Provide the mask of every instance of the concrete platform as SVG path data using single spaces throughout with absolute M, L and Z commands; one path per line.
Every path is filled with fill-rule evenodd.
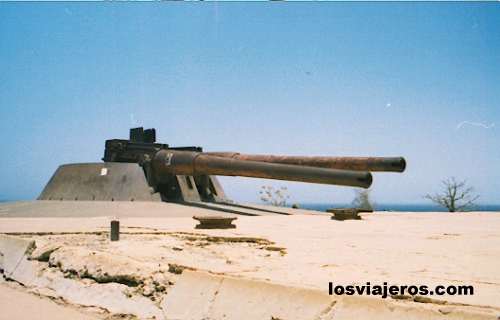
M 184 205 L 173 203 L 164 202 L 136 201 L 132 202 L 128 201 L 60 201 L 39 200 L 35 201 L 24 201 L 0 203 L 0 218 L 43 217 L 55 217 L 59 218 L 76 217 L 101 217 L 105 216 L 116 217 L 191 217 L 194 215 L 219 215 L 223 213 L 230 215 L 245 215 L 249 216 L 303 214 L 327 214 L 322 212 L 286 208 L 257 205 L 206 203 L 187 203 Z
M 196 230 L 192 215 L 210 214 L 212 210 L 170 204 L 158 207 L 137 203 L 125 205 L 119 203 L 105 204 L 102 213 L 82 217 L 99 206 L 89 204 L 87 211 L 69 211 L 74 203 L 63 203 L 56 212 L 49 214 L 51 204 L 42 205 L 45 218 L 37 214 L 37 207 L 30 203 L 0 205 L 0 234 L 36 243 L 36 249 L 24 256 L 38 277 L 27 285 L 28 289 L 42 295 L 62 298 L 72 305 L 97 306 L 113 314 L 131 314 L 140 318 L 187 319 L 345 319 L 354 318 L 497 319 L 500 313 L 500 215 L 493 213 L 383 213 L 363 214 L 363 221 L 332 221 L 329 214 L 319 214 L 302 210 L 296 215 L 239 216 L 236 229 L 216 230 Z M 386 282 L 397 285 L 474 285 L 474 296 L 441 296 L 430 299 L 399 299 L 359 296 L 328 296 L 328 281 L 342 285 Z M 108 236 L 110 217 L 108 208 L 115 209 L 123 231 L 119 242 L 109 242 Z M 191 301 L 198 301 L 196 313 Z M 161 214 L 167 207 L 168 215 Z

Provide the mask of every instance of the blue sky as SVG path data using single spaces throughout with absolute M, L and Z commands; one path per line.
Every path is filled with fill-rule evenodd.
M 2 155 L 0 159 L 0 199 L 28 199 L 36 197 L 60 163 L 99 161 L 102 156 L 105 138 L 127 138 L 129 128 L 135 126 L 156 127 L 160 141 L 174 145 L 201 145 L 208 151 L 231 151 L 303 155 L 349 155 L 404 156 L 409 164 L 404 174 L 375 174 L 372 194 L 375 201 L 381 203 L 423 202 L 424 193 L 438 190 L 440 181 L 450 176 L 468 180 L 480 195 L 481 203 L 500 203 L 500 5 L 496 3 L 125 3 L 66 3 L 0 3 L 0 127 Z M 354 197 L 352 188 L 229 177 L 221 179 L 228 195 L 239 201 L 257 201 L 260 185 L 288 186 L 292 202 L 348 202 Z

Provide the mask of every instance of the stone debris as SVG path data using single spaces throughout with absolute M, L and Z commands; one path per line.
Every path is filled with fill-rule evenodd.
M 222 272 L 240 268 L 236 257 L 224 255 L 227 246 L 238 246 L 251 258 L 269 259 L 269 252 L 274 252 L 275 257 L 283 256 L 284 248 L 272 246 L 273 242 L 263 238 L 218 236 L 195 233 L 146 234 L 142 233 L 125 234 L 121 241 L 110 243 L 105 233 L 80 234 L 40 234 L 25 235 L 31 239 L 24 239 L 17 236 L 6 236 L 8 241 L 0 241 L 14 250 L 0 250 L 1 257 L 8 256 L 7 263 L 2 260 L 1 268 L 7 266 L 8 276 L 4 271 L 3 276 L 25 285 L 31 292 L 75 305 L 100 308 L 108 312 L 113 319 L 165 319 L 160 306 L 165 296 L 185 270 L 193 271 L 197 270 L 183 262 L 181 257 L 195 255 L 213 262 L 220 261 L 213 270 Z M 164 256 L 158 257 L 163 262 L 159 263 L 157 259 L 145 258 L 141 256 L 128 256 L 126 252 L 140 245 L 145 251 L 163 249 Z
M 89 278 L 94 280 L 99 283 L 105 283 L 114 282 L 124 284 L 128 286 L 135 287 L 143 283 L 143 274 L 150 274 L 154 268 L 150 265 L 139 263 L 131 258 L 120 256 L 105 252 L 95 251 L 80 247 L 64 247 L 52 253 L 48 262 L 51 267 L 57 266 L 61 271 L 69 276 L 74 275 L 80 278 Z
M 48 262 L 52 253 L 60 248 L 62 246 L 49 243 L 39 247 L 38 247 L 33 251 L 29 257 L 29 259 L 34 260 L 36 260 L 44 262 Z

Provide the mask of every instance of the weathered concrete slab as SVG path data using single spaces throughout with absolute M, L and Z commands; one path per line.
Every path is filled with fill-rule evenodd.
M 327 293 L 328 281 L 343 285 L 387 282 L 397 285 L 425 284 L 430 286 L 441 285 L 474 285 L 474 296 L 439 296 L 445 304 L 432 302 L 424 303 L 377 298 L 368 300 L 358 296 L 354 300 L 332 297 L 336 302 L 332 309 L 336 319 L 369 318 L 412 318 L 477 319 L 500 316 L 500 215 L 489 213 L 369 213 L 360 221 L 331 221 L 329 215 L 311 215 L 238 217 L 238 229 L 216 230 L 196 230 L 192 215 L 164 218 L 144 213 L 144 217 L 120 217 L 123 234 L 119 242 L 110 242 L 106 233 L 109 229 L 109 217 L 79 218 L 0 218 L 0 232 L 8 232 L 34 240 L 39 248 L 33 255 L 39 257 L 56 247 L 60 247 L 50 255 L 47 262 L 31 261 L 40 276 L 29 287 L 49 290 L 42 294 L 68 298 L 73 303 L 86 304 L 101 303 L 102 307 L 115 312 L 138 312 L 163 316 L 162 298 L 178 296 L 182 302 L 168 310 L 180 319 L 204 315 L 207 309 L 215 316 L 235 315 L 247 306 L 251 315 L 267 317 L 267 310 L 272 310 L 274 316 L 288 316 L 279 304 L 290 305 L 292 300 L 301 301 L 301 305 L 314 306 L 313 311 L 323 310 L 320 319 L 328 319 L 329 311 L 316 305 Z M 214 274 L 227 280 L 199 279 L 200 290 L 182 279 L 189 271 Z M 200 309 L 193 314 L 180 307 L 191 305 L 186 297 L 197 292 Z M 136 286 L 116 282 L 126 271 L 142 282 Z M 320 292 L 320 297 L 308 303 L 302 290 Z M 238 302 L 243 308 L 233 310 L 223 301 Z M 289 294 L 294 290 L 302 292 L 298 297 Z M 265 310 L 252 311 L 261 304 Z M 172 301 L 166 299 L 164 305 L 171 305 Z M 266 306 L 267 301 L 273 302 L 273 306 Z M 204 209 L 192 208 L 207 213 Z
M 331 310 L 335 302 L 332 298 L 320 291 L 301 288 L 287 287 L 266 282 L 219 276 L 198 272 L 185 271 L 177 283 L 163 301 L 162 306 L 167 319 L 187 319 L 191 320 L 210 319 L 298 319 L 317 319 L 328 314 Z
M 155 318 L 160 320 L 164 318 L 161 311 L 150 299 L 137 295 L 131 295 L 128 293 L 129 289 L 126 285 L 115 283 L 97 283 L 90 281 L 76 281 L 53 272 L 52 277 L 46 275 L 47 282 L 42 285 L 33 286 L 32 291 L 44 293 L 57 298 L 62 298 L 72 304 L 84 306 L 95 306 L 106 310 L 111 313 L 118 314 L 131 314 L 142 319 L 150 319 Z M 46 291 L 48 288 L 51 292 Z
M 499 310 L 471 306 L 453 305 L 443 305 L 431 303 L 420 303 L 409 301 L 402 301 L 391 299 L 382 299 L 363 296 L 350 296 L 339 299 L 334 307 L 333 312 L 331 317 L 322 318 L 322 319 L 341 320 L 364 319 L 382 320 L 391 319 L 419 320 L 423 319 L 430 320 L 491 320 L 498 319 Z
M 40 319 L 63 320 L 87 320 L 100 319 L 100 317 L 80 312 L 74 307 L 63 306 L 54 302 L 47 298 L 43 298 L 26 292 L 19 289 L 15 289 L 0 283 L 0 320 L 25 320 Z
M 215 275 L 202 272 L 185 271 L 169 294 L 165 296 L 161 306 L 167 319 L 199 320 L 208 319 L 239 319 L 243 320 L 264 319 L 279 319 L 295 320 L 309 319 L 332 320 L 371 319 L 457 319 L 486 319 L 495 320 L 499 316 L 495 310 L 491 310 L 457 305 L 447 306 L 435 304 L 423 304 L 410 301 L 401 301 L 390 299 L 359 297 L 334 297 L 321 290 L 280 285 L 269 282 Z
M 162 301 L 161 306 L 167 319 L 180 319 L 191 320 L 202 319 L 208 317 L 213 302 L 218 293 L 222 282 L 222 278 L 204 273 L 184 271 L 180 281 L 178 281 L 173 289 Z
M 35 242 L 29 239 L 25 239 L 18 237 L 14 237 L 0 234 L 0 255 L 2 258 L 0 267 L 3 271 L 4 276 L 8 279 L 18 279 L 23 283 L 31 283 L 36 276 L 35 272 L 27 260 L 28 257 L 31 251 L 35 249 Z
M 326 316 L 330 313 L 335 301 L 323 291 L 304 288 L 280 285 L 262 281 L 228 277 L 223 279 L 217 295 L 210 310 L 209 318 L 220 319 L 226 317 L 230 319 L 236 319 L 243 315 L 244 319 L 287 319 L 291 320 L 312 319 L 318 319 Z
M 144 319 L 154 318 L 163 319 L 162 311 L 149 299 L 139 295 L 129 295 L 129 285 L 119 283 L 124 279 L 133 278 L 134 274 L 130 270 L 132 261 L 122 258 L 117 261 L 113 255 L 99 257 L 106 260 L 113 269 L 101 273 L 98 259 L 86 265 L 86 259 L 90 254 L 94 256 L 95 252 L 85 252 L 78 254 L 79 250 L 72 250 L 65 257 L 71 260 L 58 259 L 60 252 L 53 253 L 48 262 L 44 265 L 37 261 L 29 261 L 30 254 L 35 247 L 35 242 L 32 240 L 0 234 L 0 252 L 3 258 L 2 265 L 3 274 L 6 279 L 12 280 L 36 292 L 56 298 L 60 298 L 72 304 L 86 306 L 97 306 L 116 314 L 132 314 Z M 81 279 L 94 277 L 96 281 L 75 281 L 67 276 L 71 274 L 78 274 Z M 57 266 L 51 269 L 50 266 Z

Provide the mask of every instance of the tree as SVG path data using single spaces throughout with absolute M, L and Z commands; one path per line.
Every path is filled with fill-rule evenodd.
M 352 202 L 352 204 L 355 208 L 369 211 L 373 211 L 373 206 L 372 202 L 370 198 L 370 192 L 367 188 L 366 190 L 362 189 L 358 189 L 354 192 L 356 192 L 355 198 Z
M 287 187 L 283 186 L 279 188 L 275 189 L 274 187 L 270 186 L 262 186 L 260 191 L 259 192 L 262 201 L 267 204 L 275 206 L 286 206 L 289 196 L 287 191 Z
M 433 195 L 428 194 L 424 197 L 430 200 L 435 203 L 446 208 L 449 212 L 466 211 L 471 209 L 475 206 L 474 202 L 480 197 L 474 194 L 474 188 L 467 185 L 466 180 L 458 181 L 453 177 L 441 181 L 443 185 L 443 190 L 441 193 L 437 193 Z

